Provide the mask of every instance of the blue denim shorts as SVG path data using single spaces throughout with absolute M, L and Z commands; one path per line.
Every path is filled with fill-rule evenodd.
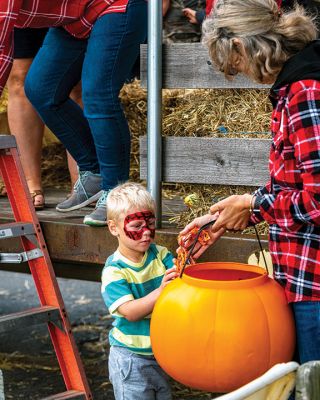
M 125 348 L 116 346 L 110 347 L 109 362 L 109 379 L 113 386 L 114 394 L 116 400 L 172 400 L 171 390 L 168 377 L 164 371 L 162 370 L 153 356 L 147 356 L 136 354 Z

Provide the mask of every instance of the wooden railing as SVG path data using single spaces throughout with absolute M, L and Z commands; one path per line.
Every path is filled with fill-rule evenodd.
M 165 136 L 163 140 L 162 172 L 163 182 L 214 184 L 223 185 L 239 185 L 255 187 L 265 184 L 268 179 L 268 161 L 271 139 L 245 138 L 187 137 Z M 230 81 L 225 79 L 222 73 L 216 70 L 211 64 L 207 50 L 199 43 L 163 45 L 163 88 L 174 88 L 237 89 L 267 89 L 269 86 L 257 84 L 239 75 Z M 231 235 L 231 237 L 224 237 L 216 244 L 216 248 L 204 257 L 214 260 L 247 262 L 251 253 L 259 253 L 259 247 L 255 237 L 247 235 Z M 147 137 L 140 137 L 140 178 L 147 179 Z M 141 83 L 143 87 L 147 87 L 147 45 L 142 45 L 141 50 Z M 262 243 L 267 246 L 265 236 Z

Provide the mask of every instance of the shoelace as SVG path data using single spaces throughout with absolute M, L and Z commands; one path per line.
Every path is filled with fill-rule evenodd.
M 96 204 L 96 208 L 101 207 L 106 207 L 106 202 L 109 191 L 103 191 L 103 193 L 98 200 Z
M 86 197 L 88 197 L 87 194 L 86 189 L 85 191 L 84 185 L 82 181 L 85 178 L 89 175 L 89 171 L 79 171 L 79 176 L 74 186 L 74 192 L 78 192 L 79 187 L 85 193 Z

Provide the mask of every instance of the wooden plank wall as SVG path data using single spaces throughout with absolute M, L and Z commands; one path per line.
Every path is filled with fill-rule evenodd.
M 163 45 L 163 88 L 213 88 L 217 89 L 238 88 L 268 88 L 268 86 L 255 83 L 240 75 L 235 77 L 232 81 L 226 80 L 221 72 L 217 71 L 211 64 L 207 50 L 201 43 L 174 43 L 176 44 Z M 141 70 L 141 83 L 143 87 L 147 87 L 147 45 L 141 45 L 141 54 L 140 58 Z
M 271 139 L 209 138 L 189 137 L 163 137 L 163 182 L 193 183 L 229 185 L 259 186 L 266 183 L 269 177 L 268 170 L 268 158 Z M 140 177 L 145 180 L 147 176 L 147 140 L 145 136 L 140 138 Z
M 89 228 L 82 223 L 82 219 L 75 222 L 56 221 L 45 218 L 46 213 L 42 212 L 43 216 L 41 224 L 55 272 L 58 277 L 95 281 L 101 281 L 101 272 L 106 259 L 117 247 L 116 239 L 111 235 L 107 228 Z M 199 261 L 216 261 L 248 263 L 249 256 L 254 253 L 259 254 L 259 246 L 256 237 L 252 235 L 226 234 L 217 243 L 206 251 Z M 167 247 L 174 255 L 178 246 L 177 239 L 179 229 L 170 227 L 161 229 L 156 231 L 156 243 Z M 7 252 L 11 253 L 23 251 L 21 247 L 21 241 L 17 238 L 0 240 L 0 252 Z M 7 264 L 1 263 L 0 268 L 2 270 L 30 273 L 27 263 L 17 264 Z M 0 223 L 12 222 L 12 218 L 2 218 L 0 213 Z M 265 238 L 261 238 L 264 247 L 267 243 Z
M 269 178 L 268 167 L 268 162 L 271 140 L 267 139 L 176 137 L 163 137 L 162 178 L 164 182 L 193 183 L 227 185 L 241 185 L 255 187 L 265 184 Z M 224 78 L 223 74 L 215 69 L 210 62 L 207 50 L 199 43 L 176 43 L 168 45 L 163 45 L 163 88 L 200 89 L 269 89 L 268 85 L 257 84 L 240 75 L 229 81 Z M 235 261 L 247 263 L 250 253 L 260 254 L 257 238 L 238 234 L 230 236 L 226 235 L 204 254 L 204 260 L 217 261 Z M 147 137 L 140 137 L 140 178 L 147 179 Z M 147 87 L 147 45 L 141 45 L 141 83 L 143 87 Z M 263 246 L 267 248 L 267 239 L 263 238 Z

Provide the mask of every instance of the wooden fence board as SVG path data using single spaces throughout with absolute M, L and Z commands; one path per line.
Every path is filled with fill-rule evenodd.
M 259 186 L 265 184 L 269 178 L 268 167 L 268 159 L 271 140 L 267 139 L 213 138 L 185 137 L 163 137 L 163 182 L 170 182 L 211 184 L 230 185 Z M 145 136 L 140 138 L 140 177 L 145 180 L 147 176 L 147 140 Z
M 42 220 L 41 224 L 48 247 L 56 276 L 66 278 L 94 281 L 100 281 L 102 269 L 106 260 L 115 250 L 117 245 L 113 236 L 109 233 L 107 229 L 89 229 L 80 222 L 71 224 L 62 222 L 58 223 L 50 220 Z M 259 253 L 259 247 L 257 239 L 251 235 L 229 234 L 223 236 L 217 243 L 209 248 L 204 254 L 199 261 L 212 261 L 237 262 L 248 263 L 248 259 L 251 254 Z M 178 248 L 177 239 L 179 229 L 173 228 L 168 229 L 160 229 L 156 231 L 156 243 L 166 247 L 175 254 L 175 250 Z M 0 240 L 0 252 L 18 252 L 22 251 L 20 242 L 16 239 L 4 240 Z M 17 264 L 6 264 L 4 263 L 0 265 L 0 270 L 28 273 L 30 273 L 27 263 Z M 267 242 L 266 237 L 261 237 L 263 246 L 267 248 Z M 1 222 L 9 222 L 11 219 L 6 218 L 2 219 L 0 215 Z M 73 240 L 73 246 L 69 245 Z
M 163 45 L 163 79 L 162 88 L 214 88 L 218 89 L 235 88 L 267 88 L 268 86 L 255 83 L 241 75 L 237 76 L 231 81 L 226 80 L 223 74 L 215 69 L 211 64 L 207 50 L 201 43 L 174 43 L 176 44 Z M 147 87 L 147 45 L 141 45 L 141 55 L 140 57 L 141 71 L 140 75 L 142 87 Z

